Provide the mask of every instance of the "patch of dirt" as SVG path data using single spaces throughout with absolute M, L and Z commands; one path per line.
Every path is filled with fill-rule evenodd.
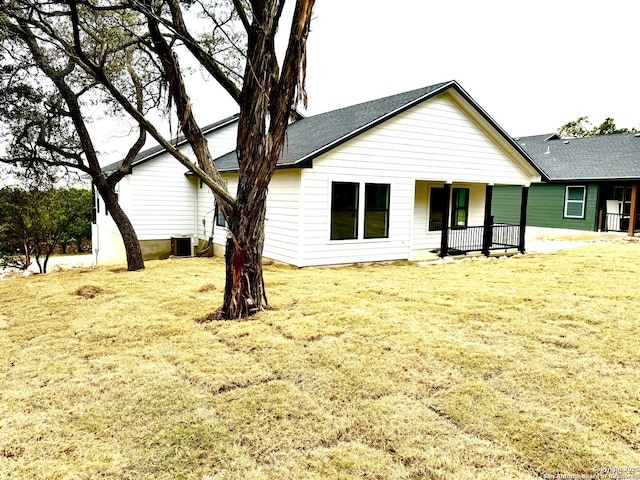
M 217 290 L 217 287 L 213 284 L 209 283 L 204 285 L 196 291 L 199 293 L 204 293 Z
M 110 269 L 109 270 L 110 272 L 115 273 L 123 273 L 128 272 L 128 269 L 125 267 L 118 267 Z
M 99 295 L 107 293 L 105 290 L 97 286 L 87 285 L 79 288 L 73 293 L 76 295 L 85 298 L 94 298 Z
M 219 309 L 214 312 L 208 314 L 202 317 L 198 318 L 195 319 L 195 322 L 200 324 L 207 323 L 224 320 L 223 316 L 222 315 L 222 311 Z

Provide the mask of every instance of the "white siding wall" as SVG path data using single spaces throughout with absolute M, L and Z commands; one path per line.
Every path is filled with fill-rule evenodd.
M 271 181 L 267 198 L 267 211 L 265 225 L 265 243 L 263 255 L 268 258 L 295 265 L 299 263 L 300 247 L 300 211 L 301 205 L 299 200 L 300 194 L 300 170 L 292 169 L 290 170 L 277 170 Z M 226 245 L 226 229 L 216 226 L 214 241 L 217 245 Z M 237 175 L 224 175 L 229 184 L 230 191 L 235 192 L 237 188 Z
M 111 216 L 107 215 L 107 211 L 104 202 L 96 190 L 96 201 L 97 205 L 96 218 L 96 223 L 92 228 L 92 251 L 96 265 L 101 264 L 99 265 L 126 263 L 126 253 L 122 239 L 118 229 Z M 128 182 L 128 177 L 124 177 L 120 182 L 117 187 L 119 194 L 119 203 L 124 209 L 128 205 L 130 188 Z
M 207 240 L 211 234 L 214 218 L 215 201 L 210 188 L 197 180 L 196 182 L 197 196 L 196 233 L 198 238 L 205 240 Z
M 364 170 L 339 168 L 333 174 L 327 169 L 329 162 L 315 163 L 313 170 L 303 170 L 302 192 L 304 201 L 303 228 L 304 233 L 303 256 L 299 266 L 405 259 L 409 257 L 413 203 L 414 183 L 412 178 L 402 178 L 401 172 L 382 172 L 376 173 L 372 165 L 368 164 Z M 334 241 L 330 240 L 330 223 L 331 183 L 336 182 L 360 182 L 359 240 L 344 240 Z M 384 183 L 390 185 L 389 222 L 389 238 L 371 239 L 362 239 L 365 183 Z
M 301 174 L 299 169 L 277 170 L 270 184 L 267 199 L 267 209 L 265 227 L 265 239 L 264 256 L 270 258 L 295 265 L 299 264 L 300 250 L 300 227 L 301 223 L 300 184 Z
M 174 235 L 203 236 L 202 220 L 213 207 L 213 199 L 207 186 L 200 188 L 200 182 L 194 177 L 185 176 L 186 169 L 168 154 L 164 154 L 135 166 L 131 175 L 125 176 L 118 184 L 119 202 L 129 217 L 140 240 L 155 240 L 168 239 Z M 111 263 L 115 257 L 121 258 L 123 249 L 117 228 L 111 218 L 105 215 L 104 202 L 99 198 L 100 206 L 94 238 L 99 239 L 99 251 L 97 257 L 99 263 Z M 214 158 L 233 150 L 235 146 L 237 133 L 237 123 L 232 123 L 208 135 L 209 149 Z M 208 238 L 213 217 L 210 213 L 206 223 L 207 234 L 204 238 Z M 193 159 L 190 147 L 185 146 L 181 150 Z
M 314 159 L 312 169 L 277 171 L 271 184 L 267 204 L 265 256 L 300 266 L 388 260 L 410 258 L 411 248 L 428 248 L 438 238 L 433 248 L 439 246 L 439 236 L 426 233 L 428 194 L 420 190 L 421 182 L 434 183 L 453 182 L 453 186 L 469 186 L 470 196 L 469 225 L 481 224 L 484 212 L 484 185 L 488 183 L 521 185 L 531 183 L 532 169 L 527 173 L 520 166 L 514 152 L 508 153 L 500 146 L 501 139 L 483 119 L 473 120 L 464 111 L 457 94 L 446 92 L 409 110 Z M 184 177 L 184 170 L 174 159 L 161 157 L 137 167 L 122 188 L 121 194 L 141 239 L 158 239 L 181 233 L 203 236 L 202 219 L 206 218 L 206 238 L 211 228 L 213 201 L 207 187 L 199 189 L 199 183 Z M 390 185 L 389 239 L 329 240 L 331 185 L 334 181 L 360 182 L 361 216 L 363 215 L 364 183 L 384 183 Z M 234 149 L 236 124 L 216 132 L 217 144 L 210 139 L 211 150 L 221 154 Z M 224 245 L 226 231 L 216 227 L 215 243 Z M 236 192 L 237 175 L 228 175 L 230 192 Z M 363 231 L 361 218 L 360 236 Z M 127 191 L 136 193 L 128 196 Z
M 532 180 L 487 134 L 488 125 L 480 127 L 459 108 L 446 93 L 421 104 L 362 134 L 314 160 L 313 168 L 302 173 L 303 225 L 304 234 L 302 266 L 308 265 L 403 259 L 409 258 L 412 245 L 412 234 L 421 231 L 426 232 L 426 225 L 412 225 L 416 219 L 426 223 L 426 198 L 419 197 L 423 204 L 415 204 L 416 195 L 415 180 L 427 180 L 439 182 L 452 181 L 454 187 L 470 187 L 469 225 L 481 225 L 484 213 L 484 183 L 525 184 Z M 329 236 L 331 183 L 336 181 L 371 183 L 387 183 L 391 185 L 390 215 L 390 234 L 388 239 L 330 241 Z M 416 241 L 425 248 L 434 240 L 426 233 Z
M 153 160 L 134 167 L 132 174 L 128 176 L 128 183 L 131 189 L 130 196 L 127 200 L 129 217 L 140 240 L 167 239 L 174 235 L 195 235 L 196 194 L 194 179 L 185 176 L 185 168 L 169 155 L 163 155 Z M 125 200 L 121 186 L 121 194 Z

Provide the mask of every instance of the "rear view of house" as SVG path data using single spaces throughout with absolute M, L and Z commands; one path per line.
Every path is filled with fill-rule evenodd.
M 264 256 L 298 266 L 304 266 L 420 258 L 435 251 L 442 255 L 478 250 L 487 253 L 492 249 L 524 248 L 524 217 L 510 223 L 496 224 L 492 216 L 492 194 L 495 186 L 508 185 L 518 189 L 520 203 L 526 206 L 528 187 L 541 179 L 541 174 L 524 151 L 454 80 L 298 120 L 290 125 L 284 150 L 269 188 L 266 219 Z M 184 175 L 184 168 L 176 166 L 171 173 L 153 165 L 169 165 L 172 160 L 164 153 L 145 163 L 146 182 L 153 184 L 170 183 L 180 176 L 185 191 L 169 194 L 164 202 L 180 202 L 185 222 L 172 228 L 168 222 L 154 241 L 168 243 L 179 234 L 192 239 L 206 239 L 213 232 L 213 242 L 220 250 L 227 240 L 224 219 L 215 215 L 214 201 L 208 189 Z M 148 188 L 141 182 L 128 192 L 126 210 L 163 209 L 162 201 L 144 201 Z M 232 193 L 237 186 L 237 159 L 233 151 L 215 160 Z M 152 224 L 144 220 L 155 215 L 130 211 L 134 227 L 146 225 L 151 236 Z M 212 146 L 224 129 L 212 131 L 209 142 Z M 134 164 L 131 177 L 135 177 L 140 167 Z

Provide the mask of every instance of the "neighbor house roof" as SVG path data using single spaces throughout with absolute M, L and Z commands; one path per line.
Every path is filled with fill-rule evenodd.
M 626 134 L 615 134 L 581 138 L 562 138 L 555 134 L 548 134 L 518 138 L 516 140 L 551 181 L 594 180 L 640 179 L 640 135 L 632 133 Z
M 314 158 L 373 127 L 416 105 L 450 89 L 457 91 L 484 118 L 536 169 L 535 165 L 524 151 L 460 86 L 456 81 L 453 80 L 358 104 L 324 113 L 304 118 L 293 123 L 288 127 L 286 143 L 277 165 L 281 168 L 310 166 Z M 234 151 L 216 159 L 216 165 L 220 171 L 235 171 L 239 168 L 236 152 Z

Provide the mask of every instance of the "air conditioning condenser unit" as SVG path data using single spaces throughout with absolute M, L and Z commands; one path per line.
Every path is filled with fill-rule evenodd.
M 171 238 L 171 255 L 178 257 L 188 257 L 192 256 L 192 252 L 191 237 L 185 236 L 175 236 Z

